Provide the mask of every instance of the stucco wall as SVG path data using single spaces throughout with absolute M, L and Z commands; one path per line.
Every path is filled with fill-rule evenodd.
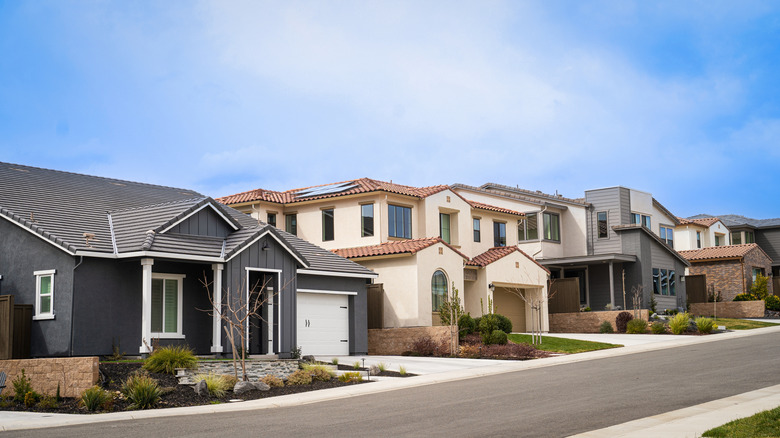
M 383 327 L 387 328 L 396 327 L 414 326 L 419 325 L 419 319 L 417 299 L 417 273 L 416 256 L 405 256 L 396 258 L 367 260 L 355 259 L 354 261 L 379 274 L 374 283 L 382 283 L 384 291 L 383 316 Z
M 716 315 L 717 317 L 730 318 L 756 318 L 764 316 L 765 304 L 762 299 L 757 301 L 746 301 L 709 303 L 691 303 L 689 312 L 693 315 L 710 317 Z
M 95 384 L 99 377 L 99 357 L 75 357 L 73 358 L 56 358 L 38 359 L 0 360 L 0 370 L 5 371 L 7 375 L 6 387 L 3 391 L 3 395 L 14 395 L 12 381 L 24 370 L 26 377 L 30 378 L 33 389 L 41 394 L 55 396 L 58 384 L 60 385 L 60 395 L 64 397 L 79 397 L 82 392 Z
M 623 311 L 600 311 L 596 312 L 585 312 L 549 314 L 550 327 L 549 331 L 553 333 L 599 333 L 600 325 L 605 321 L 609 321 L 612 325 L 614 330 L 616 327 L 615 322 L 617 315 Z M 649 311 L 646 309 L 639 309 L 639 318 L 647 321 Z M 634 310 L 627 310 L 633 316 Z
M 372 329 L 368 330 L 368 353 L 372 355 L 400 355 L 407 351 L 411 351 L 415 341 L 425 337 L 429 337 L 438 344 L 450 342 L 452 335 L 458 342 L 458 336 L 457 329 L 451 334 L 449 326 L 438 326 L 436 327 L 414 327 L 387 329 Z

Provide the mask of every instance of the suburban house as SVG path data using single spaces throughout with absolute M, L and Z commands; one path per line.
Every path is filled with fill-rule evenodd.
M 224 203 L 259 220 L 266 221 L 358 263 L 379 275 L 376 281 L 382 288 L 382 315 L 375 328 L 430 326 L 439 324 L 438 311 L 443 299 L 457 290 L 466 310 L 476 317 L 487 311 L 488 301 L 492 300 L 496 312 L 504 314 L 512 320 L 515 332 L 530 330 L 533 317 L 528 300 L 545 301 L 541 317 L 543 330 L 547 330 L 546 296 L 549 271 L 517 246 L 516 224 L 526 218 L 522 212 L 463 196 L 448 186 L 414 187 L 365 178 L 281 192 L 259 189 L 219 198 Z
M 193 191 L 0 162 L 0 293 L 13 296 L 15 303 L 34 305 L 31 339 L 32 356 L 74 356 L 111 354 L 114 345 L 130 353 L 148 354 L 154 344 L 187 344 L 198 354 L 230 353 L 220 312 L 226 312 L 228 302 L 235 308 L 239 302 L 257 304 L 260 314 L 253 318 L 245 347 L 250 353 L 290 357 L 294 348 L 300 346 L 304 354 L 363 354 L 367 352 L 366 288 L 376 274 L 359 265 Z
M 694 219 L 677 218 L 679 223 L 674 229 L 674 246 L 678 251 L 699 249 L 704 248 L 731 245 L 732 236 L 736 240 L 732 243 L 737 244 L 744 242 L 739 235 L 731 236 L 730 231 L 726 225 L 718 218 L 714 217 Z M 748 233 L 747 240 L 743 243 L 753 243 L 754 239 L 752 235 Z
M 649 193 L 622 187 L 615 187 L 585 191 L 585 198 L 576 199 L 492 183 L 477 187 L 455 184 L 452 189 L 467 198 L 524 213 L 524 218 L 519 219 L 511 232 L 512 242 L 551 271 L 551 278 L 575 278 L 579 280 L 581 306 L 599 310 L 624 306 L 624 292 L 626 297 L 626 307 L 632 307 L 631 291 L 641 287 L 642 307 L 649 308 L 651 296 L 655 298 L 659 308 L 673 308 L 684 307 L 686 303 L 685 284 L 680 280 L 688 263 L 675 249 L 674 230 L 680 221 Z
M 690 262 L 689 275 L 706 275 L 706 282 L 713 285 L 724 301 L 732 301 L 736 295 L 749 291 L 758 274 L 765 275 L 771 272 L 773 260 L 755 243 L 707 247 L 699 249 L 680 251 L 680 254 Z M 768 285 L 770 295 L 773 289 L 771 281 Z

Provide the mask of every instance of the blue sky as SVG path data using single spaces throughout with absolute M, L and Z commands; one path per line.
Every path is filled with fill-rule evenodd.
M 777 195 L 780 181 L 780 2 L 660 1 L 284 2 L 198 1 L 0 1 L 0 161 L 16 163 L 194 189 L 215 197 L 260 187 L 281 190 L 368 176 L 410 185 L 495 182 L 579 198 L 585 189 L 621 185 L 649 192 L 677 215 L 736 213 L 758 218 L 780 217 Z

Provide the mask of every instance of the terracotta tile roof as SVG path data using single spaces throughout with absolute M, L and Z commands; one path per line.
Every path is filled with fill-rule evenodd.
M 750 252 L 756 249 L 762 252 L 771 260 L 771 259 L 756 243 L 751 243 L 749 244 L 732 245 L 724 246 L 710 247 L 693 250 L 678 251 L 680 254 L 688 260 L 692 262 L 707 261 L 712 260 L 723 259 L 742 258 Z
M 511 254 L 516 251 L 520 253 L 545 271 L 549 274 L 550 272 L 548 269 L 540 264 L 535 260 L 516 246 L 508 246 L 506 247 L 494 247 L 489 249 L 483 253 L 478 255 L 470 260 L 466 264 L 469 266 L 473 266 L 484 267 L 501 259 Z
M 414 187 L 366 178 L 289 190 L 282 192 L 258 189 L 218 198 L 219 202 L 229 205 L 247 202 L 260 201 L 288 204 L 305 201 L 380 191 L 423 198 L 448 189 L 448 185 L 440 185 L 425 187 Z
M 467 203 L 471 205 L 472 208 L 484 210 L 497 212 L 512 215 L 525 216 L 525 213 L 519 212 L 501 207 L 491 205 L 469 200 L 466 200 Z
M 685 225 L 692 224 L 697 225 L 708 228 L 720 220 L 719 218 L 715 217 L 692 219 L 678 218 L 680 225 Z
M 441 243 L 448 247 L 468 261 L 468 257 L 463 254 L 455 248 L 448 244 L 438 237 L 424 238 L 383 242 L 378 245 L 338 249 L 331 250 L 336 254 L 345 258 L 353 258 L 372 257 L 401 254 L 408 254 L 412 255 L 437 243 Z

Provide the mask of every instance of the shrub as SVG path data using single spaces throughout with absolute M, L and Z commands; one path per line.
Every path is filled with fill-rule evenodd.
M 43 409 L 49 409 L 53 410 L 58 408 L 60 404 L 57 400 L 55 396 L 45 396 L 38 404 L 38 408 Z
M 287 381 L 287 386 L 307 385 L 312 383 L 312 376 L 310 373 L 303 370 L 298 370 L 288 376 Z
M 339 359 L 337 358 L 332 358 L 331 363 L 334 365 L 338 365 L 339 361 Z
M 495 314 L 486 314 L 481 317 L 479 324 L 479 331 L 481 335 L 482 341 L 485 344 L 491 344 L 490 340 L 492 333 L 496 330 L 500 330 L 499 325 L 499 320 Z
M 329 381 L 333 378 L 334 374 L 331 369 L 323 365 L 309 364 L 303 364 L 303 370 L 311 375 L 313 380 L 322 381 Z
M 479 345 L 482 343 L 481 340 L 481 335 L 477 333 L 473 333 L 468 335 L 467 335 L 460 338 L 460 343 L 463 344 L 475 345 Z
M 662 334 L 666 333 L 666 328 L 665 324 L 659 321 L 655 321 L 651 326 L 651 330 L 653 334 Z
M 687 330 L 689 326 L 690 322 L 690 315 L 686 312 L 684 313 L 678 313 L 670 320 L 669 325 L 671 330 L 673 334 L 677 335 L 681 334 Z
M 459 335 L 461 337 L 472 333 L 476 330 L 477 326 L 474 318 L 473 318 L 468 314 L 464 314 L 458 319 L 458 323 Z
M 21 369 L 21 373 L 14 379 L 12 381 L 12 386 L 15 392 L 14 399 L 17 403 L 23 403 L 25 397 L 28 392 L 32 391 L 31 379 L 27 377 L 25 373 L 25 369 Z
M 94 411 L 98 409 L 102 409 L 107 410 L 111 407 L 113 400 L 112 394 L 96 385 L 89 388 L 82 393 L 80 401 L 80 404 L 85 407 L 90 411 Z
M 156 380 L 145 374 L 139 373 L 129 377 L 122 386 L 122 392 L 130 403 L 132 409 L 148 409 L 153 407 L 159 402 L 162 392 Z M 209 390 L 210 394 L 212 389 L 210 386 Z M 207 387 L 209 382 L 207 379 Z
M 188 347 L 184 346 L 167 346 L 155 349 L 153 353 L 145 360 L 143 368 L 151 372 L 161 373 L 174 374 L 176 368 L 194 368 L 197 362 L 194 352 Z
M 503 345 L 507 344 L 508 340 L 507 333 L 499 329 L 492 331 L 488 339 L 490 341 L 484 344 L 488 345 L 492 345 L 494 344 Z
M 360 361 L 355 361 L 353 364 L 353 369 L 357 370 L 360 369 L 361 366 Z
M 715 327 L 715 323 L 713 319 L 705 317 L 699 317 L 695 319 L 695 323 L 699 332 L 704 334 L 708 334 L 712 332 Z
M 464 358 L 480 358 L 480 345 L 467 344 L 460 346 L 459 357 Z
M 758 299 L 757 297 L 749 293 L 739 293 L 741 294 L 737 294 L 733 300 L 734 301 L 754 301 Z
M 346 372 L 339 376 L 339 380 L 343 382 L 353 383 L 362 381 L 362 374 L 358 372 Z
M 626 329 L 626 333 L 633 334 L 642 334 L 646 333 L 648 324 L 646 320 L 640 319 L 632 319 L 627 322 Z
M 399 373 L 401 376 L 405 376 L 407 374 L 407 370 L 406 369 L 403 365 L 400 365 L 399 368 Z
M 619 313 L 616 318 L 616 330 L 620 333 L 625 333 L 627 328 L 628 321 L 632 320 L 633 316 L 628 312 L 624 311 Z
M 387 365 L 383 362 L 381 362 L 377 364 L 377 368 L 378 368 L 380 372 L 382 372 L 386 371 Z
M 198 381 L 205 380 L 208 391 L 211 396 L 221 398 L 225 396 L 227 392 L 235 386 L 235 377 L 232 376 L 219 375 L 211 371 L 207 374 L 201 374 L 196 376 L 194 380 Z
M 650 315 L 656 314 L 657 302 L 652 294 L 651 293 L 649 305 Z
M 750 293 L 758 299 L 763 300 L 767 298 L 768 294 L 768 278 L 760 273 L 756 275 L 756 279 L 751 286 Z
M 438 345 L 432 338 L 428 336 L 424 336 L 416 340 L 412 345 L 412 351 L 415 355 L 422 356 L 432 356 L 436 353 L 438 349 Z
M 776 311 L 780 311 L 780 297 L 773 295 L 768 295 L 765 300 L 765 308 L 768 310 Z
M 31 391 L 27 392 L 24 397 L 24 404 L 27 408 L 31 408 L 37 404 L 40 400 L 41 399 L 41 395 L 36 392 L 31 390 Z
M 493 314 L 498 320 L 498 329 L 502 331 L 507 334 L 511 333 L 513 328 L 511 320 L 507 317 L 503 315 L 499 314 Z
M 260 382 L 267 384 L 270 387 L 283 387 L 284 383 L 281 379 L 274 375 L 267 375 L 260 379 Z
M 612 325 L 609 321 L 603 321 L 600 326 L 599 328 L 599 332 L 603 334 L 611 333 L 615 333 Z

